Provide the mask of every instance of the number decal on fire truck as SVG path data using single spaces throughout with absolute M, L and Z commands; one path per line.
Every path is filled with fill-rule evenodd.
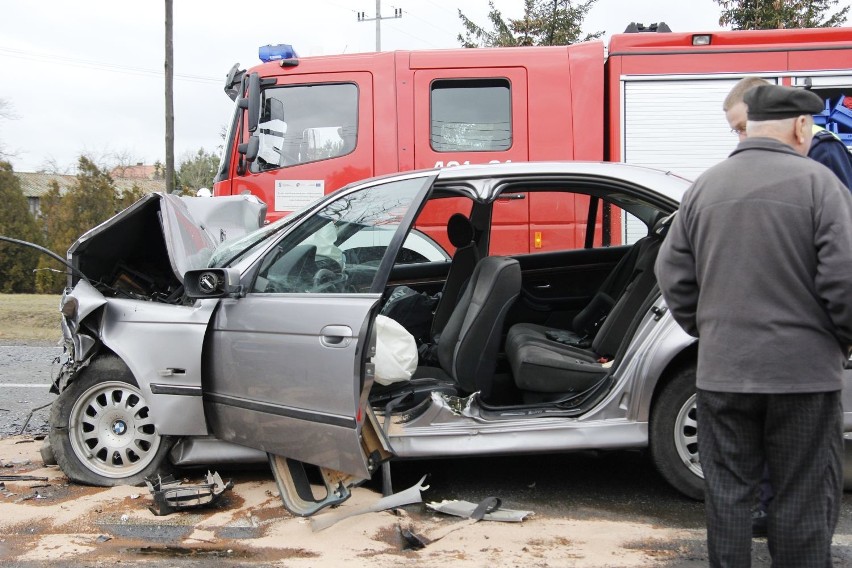
M 470 161 L 466 160 L 463 162 L 452 160 L 446 162 L 446 165 L 443 159 L 435 162 L 434 168 L 452 167 L 462 165 L 470 165 Z M 487 164 L 495 164 L 504 163 L 499 160 L 490 160 Z M 506 160 L 505 163 L 511 163 L 513 160 Z

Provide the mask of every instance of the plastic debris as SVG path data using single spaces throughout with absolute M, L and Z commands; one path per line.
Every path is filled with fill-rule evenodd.
M 155 516 L 164 516 L 183 509 L 200 507 L 208 505 L 218 500 L 225 491 L 233 487 L 233 481 L 223 482 L 219 474 L 207 471 L 207 483 L 195 485 L 182 485 L 180 481 L 174 480 L 173 476 L 150 478 L 145 480 L 147 486 L 153 497 L 153 505 L 148 507 Z

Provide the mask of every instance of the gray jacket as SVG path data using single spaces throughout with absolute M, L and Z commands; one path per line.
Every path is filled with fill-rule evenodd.
M 852 345 L 852 196 L 828 168 L 795 152 L 790 146 L 767 137 L 743 140 L 729 158 L 705 172 L 687 192 L 660 251 L 655 270 L 664 298 L 675 319 L 690 334 L 700 338 L 696 386 L 709 391 L 752 393 L 795 393 L 836 391 L 842 389 L 842 371 L 848 346 Z

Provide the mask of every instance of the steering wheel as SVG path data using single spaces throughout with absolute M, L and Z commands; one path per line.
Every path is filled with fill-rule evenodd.
M 338 279 L 338 274 L 327 268 L 319 268 L 313 276 L 313 287 L 310 292 L 320 293 L 328 291 L 334 292 L 338 291 L 337 283 Z

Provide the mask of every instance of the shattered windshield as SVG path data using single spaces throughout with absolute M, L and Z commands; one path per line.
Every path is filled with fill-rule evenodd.
M 208 263 L 208 267 L 226 267 L 238 262 L 263 246 L 269 237 L 276 234 L 297 219 L 301 217 L 326 197 L 324 196 L 272 223 L 233 241 L 227 241 L 217 248 Z

